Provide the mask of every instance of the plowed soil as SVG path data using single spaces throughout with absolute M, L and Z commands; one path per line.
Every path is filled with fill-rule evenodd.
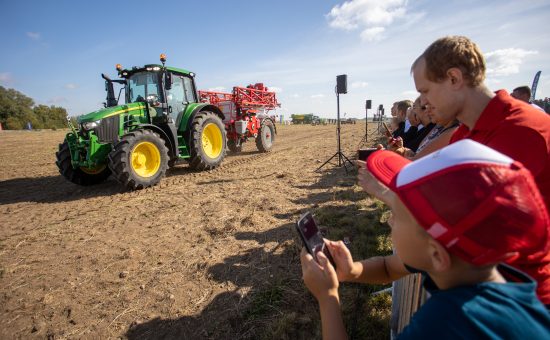
M 192 172 L 185 163 L 171 169 L 158 186 L 128 193 L 111 178 L 95 187 L 80 187 L 69 182 L 60 175 L 55 164 L 55 153 L 66 131 L 0 131 L 0 338 L 153 338 L 226 339 L 276 337 L 279 331 L 287 337 L 319 337 L 317 306 L 302 286 L 299 264 L 299 243 L 293 225 L 302 211 L 326 207 L 336 208 L 347 203 L 335 199 L 335 191 L 355 186 L 354 173 L 346 174 L 344 167 L 327 164 L 320 173 L 313 171 L 336 152 L 336 126 L 279 126 L 273 151 L 259 154 L 253 141 L 247 143 L 240 155 L 229 154 L 220 168 L 206 172 Z M 351 159 L 365 134 L 365 125 L 342 125 L 341 132 L 343 153 Z

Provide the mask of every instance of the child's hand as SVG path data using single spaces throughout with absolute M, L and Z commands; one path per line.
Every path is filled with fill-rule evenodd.
M 300 258 L 302 269 L 302 277 L 306 286 L 308 289 L 320 303 L 330 297 L 338 296 L 338 290 L 339 284 L 337 275 L 335 270 L 331 263 L 321 251 L 316 254 L 318 262 L 303 247 L 302 249 Z
M 325 238 L 325 243 L 328 248 L 337 267 L 336 271 L 338 279 L 341 282 L 352 281 L 357 278 L 360 274 L 357 269 L 354 265 L 353 259 L 351 254 L 349 250 L 346 246 L 342 241 L 336 241 L 338 242 L 327 240 Z

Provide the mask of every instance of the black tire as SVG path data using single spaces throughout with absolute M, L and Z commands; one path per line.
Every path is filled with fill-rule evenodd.
M 270 152 L 273 146 L 273 143 L 275 139 L 275 130 L 273 122 L 269 119 L 263 119 L 258 136 L 256 138 L 256 146 L 260 152 Z
M 56 154 L 56 164 L 59 169 L 59 172 L 67 179 L 73 183 L 84 186 L 89 186 L 98 184 L 103 182 L 112 174 L 106 164 L 93 169 L 81 167 L 74 169 L 71 163 L 71 154 L 68 143 L 66 140 L 61 144 L 59 144 L 59 150 Z
M 230 151 L 234 153 L 238 153 L 242 152 L 242 148 L 243 146 L 241 142 L 237 147 L 235 140 L 228 140 L 227 142 L 227 146 L 229 150 Z
M 121 139 L 113 148 L 109 155 L 109 166 L 116 180 L 126 188 L 132 190 L 143 189 L 157 184 L 165 174 L 168 167 L 169 156 L 168 155 L 168 150 L 163 139 L 155 132 L 148 130 L 137 130 L 124 135 Z
M 210 170 L 218 167 L 226 156 L 227 148 L 226 131 L 223 123 L 219 116 L 209 111 L 203 111 L 196 114 L 191 125 L 190 142 L 191 149 L 190 168 L 197 170 Z

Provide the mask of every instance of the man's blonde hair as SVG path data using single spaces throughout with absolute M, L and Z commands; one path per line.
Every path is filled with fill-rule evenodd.
M 426 76 L 430 81 L 437 82 L 441 82 L 447 78 L 447 71 L 451 68 L 457 68 L 461 70 L 464 78 L 470 87 L 481 85 L 485 78 L 486 65 L 485 60 L 478 46 L 468 38 L 463 36 L 448 36 L 439 39 L 432 43 L 424 52 L 413 64 L 411 70 L 413 69 L 421 58 L 424 58 L 426 63 Z

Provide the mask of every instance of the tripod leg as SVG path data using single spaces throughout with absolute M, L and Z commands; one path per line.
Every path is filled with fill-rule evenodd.
M 346 174 L 348 170 L 346 165 L 346 161 L 350 164 L 352 168 L 355 166 L 342 152 L 339 152 L 339 157 L 343 158 L 342 159 L 342 164 L 344 165 L 346 172 Z
M 334 157 L 338 155 L 338 152 L 337 152 L 326 161 L 318 168 L 314 171 L 317 172 L 324 166 L 331 161 Z

